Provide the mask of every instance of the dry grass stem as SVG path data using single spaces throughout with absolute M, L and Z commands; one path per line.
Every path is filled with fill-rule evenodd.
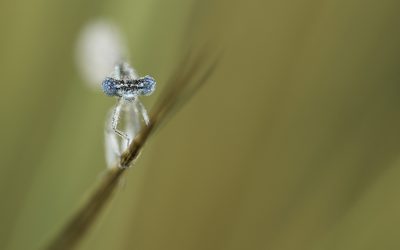
M 134 161 L 138 156 L 145 143 L 149 137 L 165 120 L 188 100 L 209 77 L 215 68 L 219 57 L 215 57 L 210 63 L 206 63 L 206 59 L 211 60 L 207 53 L 203 50 L 193 57 L 189 55 L 185 57 L 171 78 L 167 83 L 167 88 L 163 93 L 150 114 L 150 122 L 149 126 L 145 126 L 132 142 L 124 153 L 120 156 L 120 165 L 108 170 L 105 176 L 83 206 L 73 215 L 71 219 L 62 230 L 47 247 L 47 249 L 72 249 L 83 239 L 89 229 L 94 223 L 100 212 L 112 195 L 121 177 L 127 168 L 132 165 Z M 206 65 L 206 69 L 200 69 Z

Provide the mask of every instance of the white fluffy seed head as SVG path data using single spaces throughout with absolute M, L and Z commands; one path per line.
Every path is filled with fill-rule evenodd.
M 123 38 L 116 25 L 106 20 L 95 20 L 97 21 L 92 21 L 85 25 L 78 36 L 76 52 L 77 62 L 80 71 L 86 83 L 95 88 L 100 90 L 100 84 L 104 79 L 112 70 L 117 63 L 127 56 L 127 47 Z

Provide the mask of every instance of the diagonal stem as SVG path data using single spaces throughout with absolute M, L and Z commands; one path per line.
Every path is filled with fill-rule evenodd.
M 191 61 L 190 57 L 186 57 L 180 68 L 181 70 L 176 72 L 173 77 L 169 82 L 169 87 L 154 109 L 150 116 L 150 121 L 148 125 L 144 127 L 131 143 L 128 148 L 121 156 L 119 165 L 107 171 L 106 176 L 103 178 L 87 201 L 72 217 L 63 229 L 50 243 L 46 249 L 73 249 L 82 240 L 92 225 L 93 225 L 101 211 L 114 192 L 119 180 L 126 170 L 134 161 L 138 156 L 145 143 L 154 131 L 176 107 L 183 95 L 191 96 L 208 78 L 212 73 L 216 66 L 217 60 L 212 63 L 196 81 L 193 80 L 201 65 L 206 57 L 206 53 L 201 53 Z M 192 84 L 192 93 L 186 88 Z

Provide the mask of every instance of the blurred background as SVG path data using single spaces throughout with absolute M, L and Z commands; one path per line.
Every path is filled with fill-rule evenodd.
M 88 85 L 77 63 L 77 42 L 83 28 L 94 20 L 107 20 L 117 25 L 127 42 L 130 61 L 141 75 L 150 74 L 158 80 L 157 93 L 142 100 L 150 108 L 186 50 L 198 51 L 206 42 L 211 51 L 223 49 L 224 53 L 216 70 L 207 83 L 176 115 L 151 138 L 136 166 L 125 175 L 119 188 L 89 233 L 80 244 L 79 249 L 139 249 L 143 250 L 170 249 L 277 249 L 400 249 L 400 197 L 400 150 L 399 45 L 400 1 L 340 0 L 266 1 L 134 0 L 4 1 L 0 3 L 1 140 L 0 146 L 0 249 L 40 249 L 53 238 L 87 197 L 106 169 L 104 157 L 103 131 L 106 114 L 115 101 Z

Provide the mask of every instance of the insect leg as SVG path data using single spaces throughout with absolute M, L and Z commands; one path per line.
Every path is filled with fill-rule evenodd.
M 114 109 L 112 117 L 112 127 L 113 131 L 123 139 L 124 139 L 127 141 L 127 145 L 129 145 L 130 140 L 127 134 L 119 130 L 118 129 L 118 124 L 120 117 L 121 108 L 123 100 L 120 98 L 118 103 Z
M 142 103 L 141 103 L 139 99 L 137 102 L 138 105 L 137 106 L 139 110 L 140 114 L 141 114 L 146 125 L 148 126 L 150 122 L 149 116 L 146 109 Z

